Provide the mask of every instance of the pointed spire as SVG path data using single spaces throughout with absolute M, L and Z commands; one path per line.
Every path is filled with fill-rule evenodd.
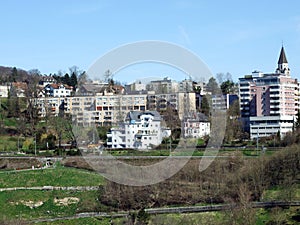
M 279 59 L 278 62 L 278 64 L 288 63 L 284 49 L 284 47 L 282 46 Z

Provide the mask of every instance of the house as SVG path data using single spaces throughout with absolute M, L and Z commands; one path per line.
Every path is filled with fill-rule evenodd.
M 130 111 L 127 115 L 125 122 L 120 125 L 119 127 L 111 128 L 110 132 L 107 135 L 108 139 L 107 146 L 111 148 L 122 148 L 145 149 L 151 149 L 161 144 L 163 138 L 170 136 L 171 132 L 170 129 L 163 127 L 161 123 L 162 119 L 160 115 L 157 111 L 143 111 L 145 112 L 137 111 Z
M 194 112 L 196 113 L 190 113 L 189 115 L 184 117 L 182 129 L 184 139 L 185 138 L 201 138 L 206 136 L 210 134 L 210 123 L 207 116 L 202 113 L 198 113 Z
M 72 91 L 72 87 L 64 84 L 49 84 L 44 87 L 45 92 L 46 96 L 51 97 L 67 97 L 71 96 Z
M 10 90 L 10 86 L 8 85 L 0 85 L 0 97 L 5 98 L 9 97 L 8 96 L 9 90 Z
M 12 83 L 11 84 L 10 91 L 11 95 L 14 95 L 18 97 L 26 97 L 26 92 L 28 88 L 27 83 L 23 82 L 14 82 Z
M 39 85 L 43 87 L 46 87 L 47 85 L 56 83 L 56 80 L 52 77 L 54 76 L 49 76 L 45 75 L 47 76 L 42 76 L 39 81 Z

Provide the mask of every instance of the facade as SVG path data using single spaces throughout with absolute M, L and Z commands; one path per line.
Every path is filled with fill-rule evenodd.
M 169 106 L 176 110 L 180 119 L 182 120 L 184 115 L 188 112 L 195 112 L 196 110 L 196 97 L 194 92 L 185 93 L 183 92 L 176 92 L 178 93 L 160 94 L 148 94 L 147 99 L 148 97 L 147 105 L 149 110 L 153 110 L 162 111 L 166 110 L 168 106 Z
M 70 107 L 69 109 L 71 99 L 69 98 L 71 97 L 47 97 L 43 96 L 45 97 L 36 98 L 32 99 L 37 110 L 38 116 L 38 117 L 43 118 L 47 117 L 48 116 L 58 116 L 60 112 L 65 113 L 65 114 L 70 113 Z
M 45 86 L 56 83 L 56 80 L 51 76 L 42 76 L 39 82 L 39 85 L 43 87 L 47 87 Z
M 9 89 L 10 91 L 10 86 L 6 85 L 0 85 L 0 97 L 3 98 L 7 98 L 8 97 Z
M 255 71 L 251 75 L 247 75 L 243 78 L 239 78 L 239 93 L 241 112 L 241 116 L 244 123 L 245 130 L 249 132 L 252 139 L 267 136 L 274 135 L 280 132 L 281 136 L 284 136 L 287 132 L 292 130 L 294 122 L 298 109 L 298 93 L 299 91 L 297 79 L 291 78 L 287 60 L 284 49 L 282 46 L 278 62 L 278 66 L 275 73 L 265 74 L 261 72 Z
M 186 138 L 201 138 L 210 134 L 210 123 L 207 116 L 206 116 L 202 113 L 193 113 L 188 116 L 184 118 L 183 125 L 183 137 Z
M 37 98 L 33 99 L 34 103 L 38 110 L 38 115 L 42 118 L 48 115 L 52 115 L 56 116 L 60 113 L 64 113 L 66 115 L 72 115 L 77 124 L 85 126 L 89 126 L 93 124 L 103 126 L 110 125 L 114 125 L 124 121 L 128 112 L 133 110 L 144 111 L 146 110 L 147 102 L 147 94 L 139 95 L 132 94 L 130 95 L 113 95 L 85 96 L 63 97 L 45 97 Z
M 159 113 L 155 111 L 146 111 L 142 112 L 138 111 L 130 111 L 127 115 L 125 122 L 120 126 L 116 128 L 112 128 L 110 132 L 106 135 L 108 136 L 107 146 L 111 148 L 122 148 L 145 149 L 150 149 L 161 144 L 164 137 L 168 137 L 170 134 L 170 130 L 161 126 L 161 117 Z
M 136 82 L 135 82 L 125 86 L 125 87 L 128 92 L 141 91 L 145 91 L 146 89 L 146 84 L 141 82 L 142 81 L 138 81 Z
M 15 82 L 11 83 L 10 91 L 11 95 L 12 95 L 23 98 L 24 97 L 26 97 L 26 92 L 28 89 L 27 83 L 23 82 Z
M 72 89 L 73 88 L 67 85 L 61 84 L 47 84 L 44 89 L 45 93 L 46 96 L 51 97 L 67 97 L 71 96 Z
M 153 91 L 158 94 L 165 94 L 174 93 L 178 91 L 178 83 L 175 81 L 174 81 L 167 77 L 166 77 L 162 80 L 151 81 L 147 86 L 147 90 L 149 91 Z
M 233 102 L 238 100 L 238 95 L 234 94 L 228 94 L 224 95 L 213 95 L 212 98 L 212 109 L 215 110 L 225 110 L 229 109 L 230 106 Z
M 193 90 L 193 82 L 190 78 L 189 80 L 186 79 L 180 82 L 179 83 L 178 88 L 178 92 L 192 92 Z

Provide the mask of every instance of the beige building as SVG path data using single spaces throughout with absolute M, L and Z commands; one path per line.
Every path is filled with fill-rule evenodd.
M 153 110 L 162 111 L 166 110 L 168 106 L 169 106 L 176 110 L 178 113 L 179 118 L 182 120 L 184 114 L 188 113 L 189 112 L 195 112 L 196 110 L 196 100 L 195 93 L 193 92 L 188 93 L 180 92 L 176 92 L 178 93 L 162 94 L 148 94 L 148 110 Z
M 38 110 L 38 115 L 42 118 L 48 115 L 52 115 L 56 116 L 60 113 L 64 113 L 66 115 L 71 115 L 76 123 L 84 126 L 88 126 L 92 124 L 101 125 L 101 126 L 108 125 L 115 125 L 124 120 L 128 112 L 133 110 L 142 111 L 146 110 L 147 99 L 147 95 L 112 95 L 90 96 L 59 97 L 49 97 L 37 98 L 33 100 Z

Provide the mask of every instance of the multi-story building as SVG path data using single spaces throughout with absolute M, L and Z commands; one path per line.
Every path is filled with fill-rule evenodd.
M 158 94 L 165 94 L 174 93 L 178 91 L 178 83 L 175 81 L 174 81 L 167 77 L 166 76 L 163 80 L 159 80 L 151 81 L 147 86 L 147 90 L 152 91 L 153 91 Z
M 34 101 L 37 108 L 39 117 L 45 117 L 48 115 L 54 115 L 56 116 L 60 113 L 71 115 L 76 123 L 80 125 L 87 126 L 94 124 L 103 126 L 110 125 L 114 125 L 123 122 L 128 112 L 133 110 L 144 111 L 146 110 L 147 102 L 147 94 L 110 95 L 83 96 L 65 97 L 49 97 L 35 98 Z
M 178 91 L 181 92 L 193 92 L 193 81 L 190 79 L 184 79 L 186 80 L 181 80 L 183 81 L 179 82 L 178 87 Z
M 175 92 L 177 93 L 161 94 L 154 94 L 156 93 L 151 94 L 149 93 L 147 97 L 148 99 L 148 109 L 151 110 L 164 111 L 169 107 L 177 111 L 180 120 L 181 119 L 182 120 L 184 114 L 188 112 L 195 112 L 196 110 L 196 102 L 195 93 L 193 92 L 185 93 L 187 92 Z
M 130 111 L 127 115 L 125 122 L 121 124 L 116 128 L 111 128 L 111 131 L 107 135 L 108 139 L 107 146 L 111 148 L 123 148 L 146 149 L 151 149 L 159 145 L 162 141 L 164 137 L 168 137 L 171 133 L 169 129 L 162 127 L 161 122 L 161 117 L 159 113 L 155 111 L 146 111 L 142 112 L 138 111 Z
M 239 93 L 241 112 L 241 116 L 244 123 L 245 130 L 249 132 L 252 139 L 276 134 L 279 132 L 283 137 L 287 132 L 292 130 L 296 114 L 298 110 L 298 84 L 297 79 L 291 78 L 286 55 L 283 47 L 282 46 L 278 62 L 278 66 L 275 73 L 265 74 L 261 72 L 255 71 L 251 75 L 247 75 L 243 78 L 239 78 Z
M 183 137 L 188 138 L 201 138 L 205 136 L 210 134 L 210 123 L 207 116 L 206 116 L 202 113 L 190 113 L 188 116 L 184 117 L 182 129 L 183 133 Z
M 128 92 L 141 91 L 145 91 L 146 89 L 146 84 L 141 82 L 142 81 L 137 81 L 135 82 L 134 82 L 125 86 L 125 88 Z
M 211 99 L 212 101 L 212 109 L 215 110 L 225 110 L 229 109 L 230 106 L 233 102 L 238 100 L 238 95 L 234 94 L 226 94 L 224 95 L 212 95 Z

